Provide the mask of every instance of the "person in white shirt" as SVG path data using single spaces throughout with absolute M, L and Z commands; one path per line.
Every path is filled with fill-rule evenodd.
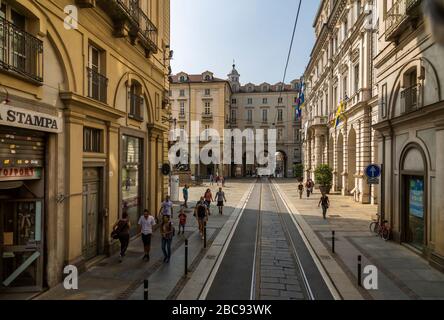
M 148 210 L 144 210 L 144 215 L 140 217 L 139 222 L 138 220 L 139 229 L 139 233 L 141 233 L 141 237 L 143 242 L 144 248 L 144 255 L 143 260 L 145 260 L 145 258 L 148 262 L 150 258 L 149 253 L 150 253 L 151 241 L 151 237 L 153 232 L 153 228 L 156 224 L 155 219 L 149 214 Z
M 217 201 L 217 205 L 219 209 L 219 214 L 222 215 L 223 215 L 224 200 L 225 202 L 227 201 L 225 195 L 225 194 L 222 190 L 222 188 L 219 188 L 219 190 L 216 194 L 214 201 Z
M 169 196 L 166 196 L 165 200 L 166 201 L 162 202 L 161 207 L 159 213 L 162 217 L 165 216 L 169 216 L 172 220 L 173 216 L 173 202 L 171 201 Z

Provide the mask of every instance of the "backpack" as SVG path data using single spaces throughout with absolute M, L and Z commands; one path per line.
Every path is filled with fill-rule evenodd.
M 116 229 L 111 232 L 111 237 L 116 240 L 119 239 L 121 233 L 126 226 L 127 226 L 128 222 L 126 221 L 120 220 Z

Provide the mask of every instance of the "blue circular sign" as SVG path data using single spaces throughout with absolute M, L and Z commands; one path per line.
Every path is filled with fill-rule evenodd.
M 366 172 L 367 177 L 372 178 L 379 178 L 381 175 L 381 170 L 380 166 L 373 164 L 372 164 L 367 167 L 365 172 Z

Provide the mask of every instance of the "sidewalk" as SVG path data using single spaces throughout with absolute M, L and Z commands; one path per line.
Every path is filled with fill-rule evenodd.
M 407 248 L 394 242 L 386 242 L 369 231 L 369 225 L 376 213 L 377 206 L 357 204 L 351 198 L 338 195 L 329 195 L 331 204 L 327 220 L 323 220 L 321 209 L 317 207 L 321 194 L 316 193 L 307 199 L 305 193 L 303 199 L 299 199 L 296 180 L 276 180 L 281 192 L 292 209 L 293 213 L 303 219 L 301 227 L 306 235 L 315 234 L 322 245 L 315 239 L 308 238 L 317 255 L 325 266 L 331 265 L 330 258 L 340 266 L 342 273 L 346 275 L 347 279 L 342 278 L 328 267 L 326 269 L 342 297 L 356 299 L 399 300 L 414 299 L 444 299 L 444 274 L 434 269 L 422 258 Z M 362 266 L 373 265 L 378 268 L 378 290 L 367 291 L 357 286 L 357 255 L 362 255 Z M 331 253 L 331 230 L 336 231 L 335 254 Z
M 118 263 L 118 254 L 108 258 L 79 276 L 79 289 L 70 291 L 64 289 L 63 283 L 38 296 L 36 300 L 143 300 L 143 283 L 144 279 L 149 279 L 149 299 L 158 300 L 173 299 L 180 289 L 186 282 L 184 275 L 184 244 L 185 238 L 189 239 L 189 270 L 203 258 L 203 242 L 199 236 L 196 220 L 193 216 L 192 208 L 207 188 L 211 188 L 214 195 L 218 189 L 217 185 L 211 186 L 205 185 L 197 187 L 191 187 L 189 191 L 189 210 L 185 235 L 177 235 L 173 238 L 171 263 L 163 264 L 163 255 L 161 249 L 161 239 L 159 230 L 155 231 L 152 238 L 151 258 L 150 262 L 142 262 L 143 252 L 143 247 L 139 237 L 131 242 L 123 263 Z M 224 189 L 228 201 L 224 210 L 224 215 L 220 216 L 216 207 L 213 203 L 207 229 L 208 248 L 218 234 L 253 181 L 229 180 Z M 179 203 L 174 204 L 174 224 L 178 233 L 178 213 Z

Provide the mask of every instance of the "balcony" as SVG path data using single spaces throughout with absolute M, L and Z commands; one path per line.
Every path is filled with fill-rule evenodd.
M 147 57 L 152 53 L 158 53 L 157 41 L 158 43 L 158 31 L 156 27 L 146 14 L 139 8 L 139 23 L 138 32 L 139 38 L 141 45 L 145 48 L 145 52 Z M 135 41 L 134 35 L 136 34 L 132 34 L 132 41 Z
M 43 83 L 43 42 L 32 35 L 22 30 L 13 24 L 2 18 L 0 18 L 0 68 L 5 71 L 17 74 L 29 80 L 35 81 L 39 83 Z
M 213 114 L 211 113 L 204 113 L 202 114 L 202 118 L 205 122 L 205 120 L 208 121 L 212 121 L 213 119 Z
M 104 103 L 107 103 L 107 90 L 108 80 L 105 76 L 90 68 L 87 68 L 88 78 L 88 97 Z
M 409 113 L 410 112 L 415 111 L 422 107 L 421 96 L 421 87 L 420 83 L 415 85 L 407 88 L 402 91 L 401 92 L 401 114 Z
M 312 125 L 315 126 L 323 126 L 327 125 L 327 117 L 323 116 L 315 116 L 313 120 L 313 121 Z
M 415 25 L 416 21 L 419 17 L 421 13 L 419 4 L 421 3 L 421 0 L 397 0 L 392 7 L 387 13 L 385 25 L 385 31 L 386 41 L 396 41 L 402 33 L 408 29 L 411 25 Z

